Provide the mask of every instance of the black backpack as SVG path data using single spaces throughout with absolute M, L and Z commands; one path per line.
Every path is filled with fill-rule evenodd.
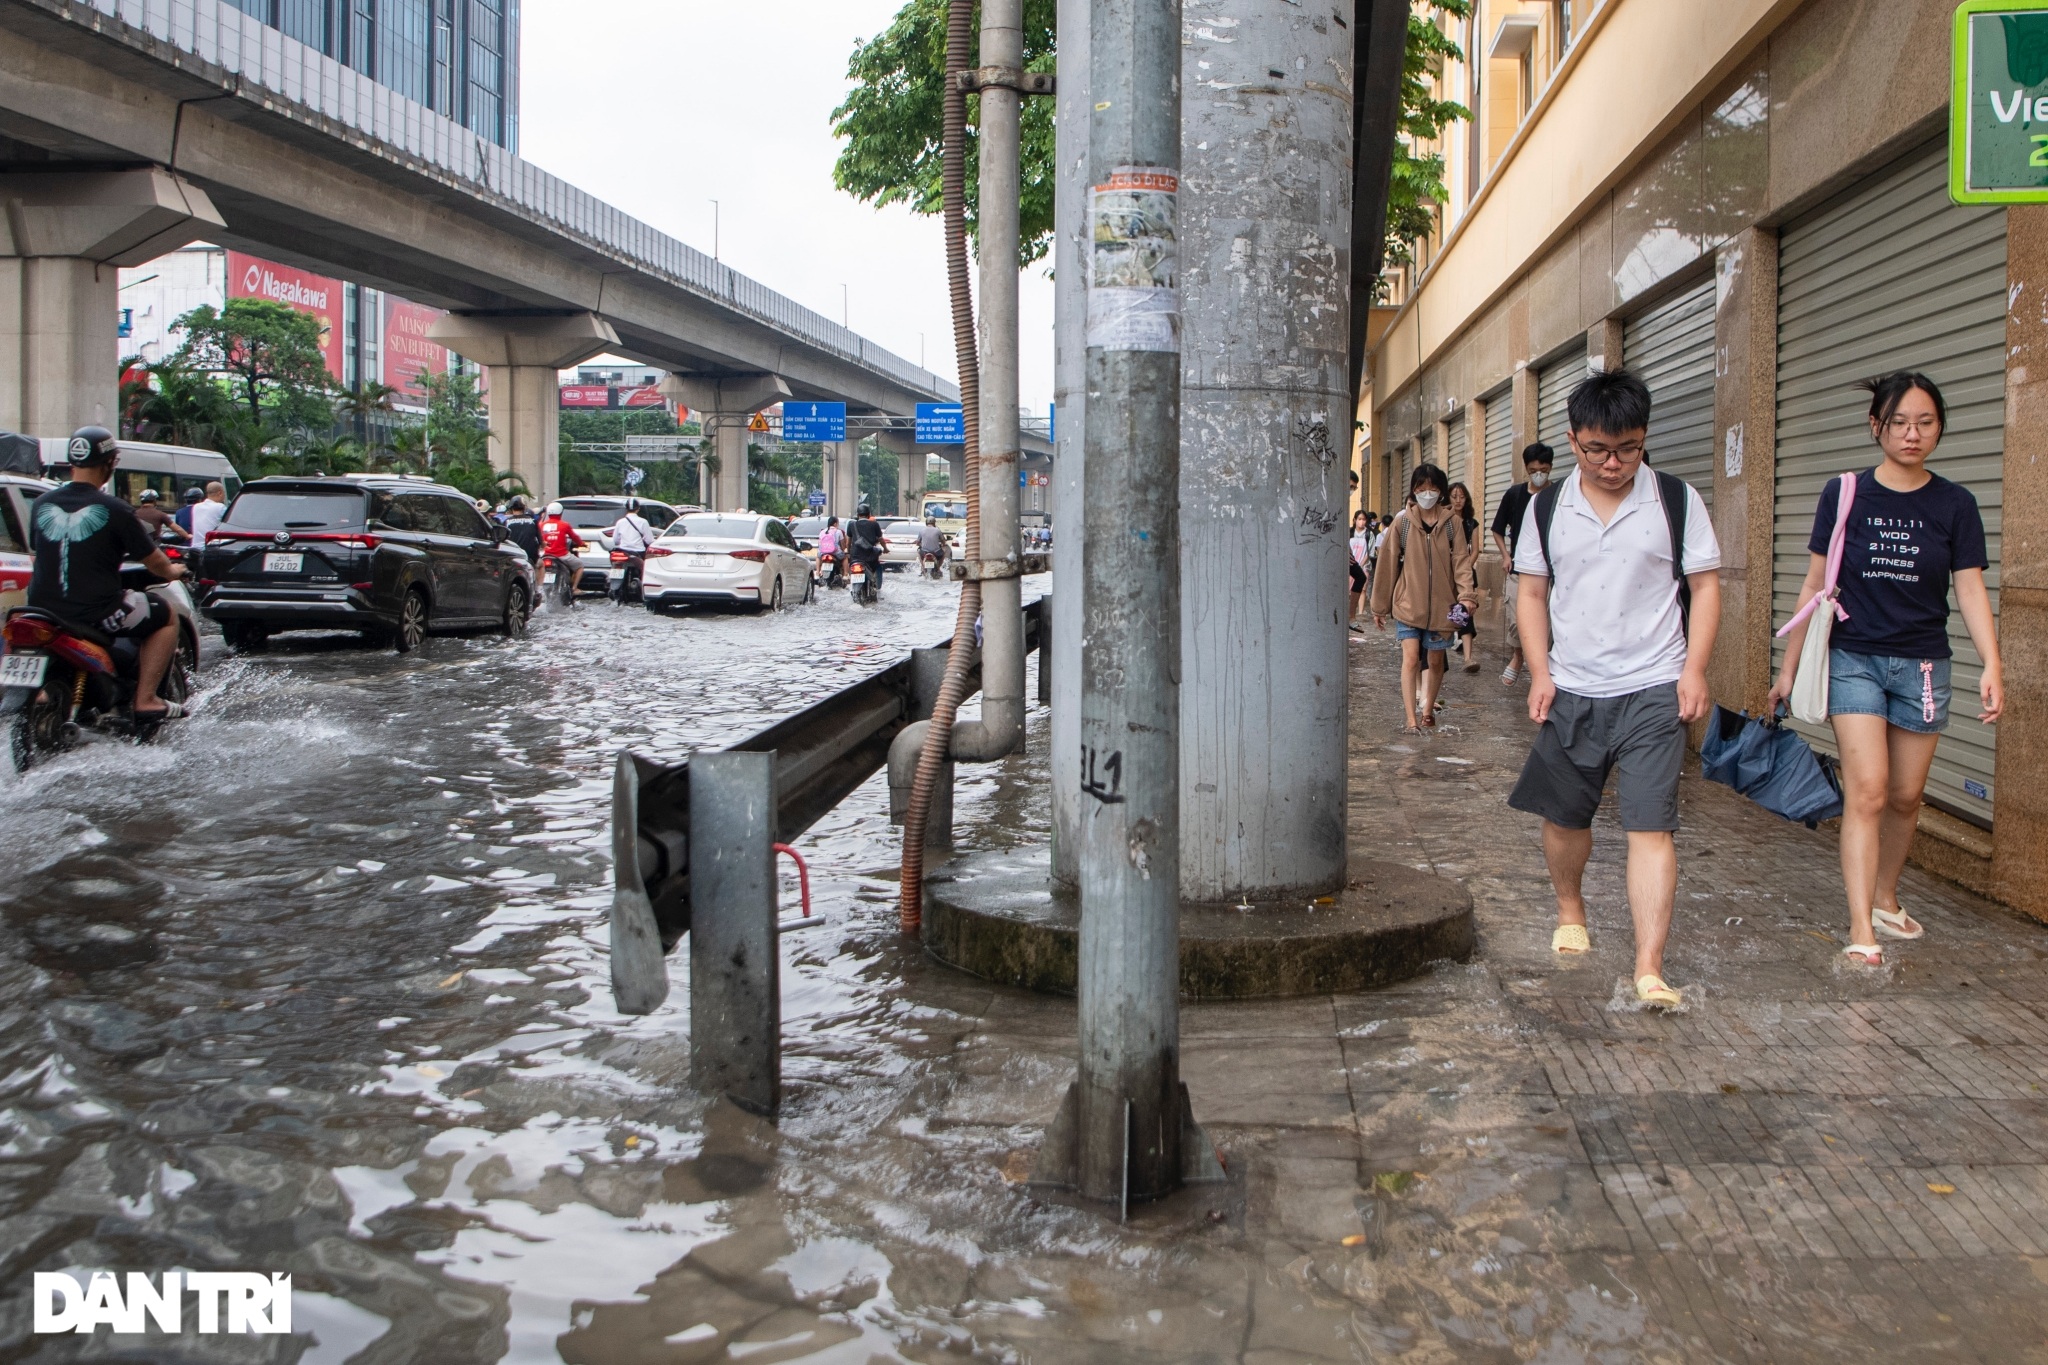
M 1691 591 L 1683 564 L 1684 540 L 1689 510 L 1689 485 L 1674 475 L 1658 470 L 1650 470 L 1655 474 L 1659 495 L 1671 537 L 1673 574 L 1678 584 L 1678 595 L 1684 633 L 1689 640 L 1690 626 Z M 1551 483 L 1536 494 L 1534 504 L 1538 536 L 1546 570 L 1554 580 L 1554 569 L 1550 549 L 1550 531 L 1563 486 L 1562 481 Z

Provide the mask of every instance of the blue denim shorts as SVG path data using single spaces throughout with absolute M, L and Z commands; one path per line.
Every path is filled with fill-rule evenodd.
M 1878 715 L 1896 728 L 1922 734 L 1940 733 L 1947 725 L 1951 696 L 1951 659 L 1922 660 L 1895 656 L 1880 656 L 1830 649 L 1828 715 Z
M 1423 641 L 1423 648 L 1429 652 L 1447 652 L 1452 649 L 1456 639 L 1455 632 L 1443 632 L 1431 631 L 1396 621 L 1396 637 L 1398 641 L 1418 640 Z

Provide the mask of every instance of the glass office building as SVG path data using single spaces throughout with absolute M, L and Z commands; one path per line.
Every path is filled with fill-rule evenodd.
M 230 0 L 236 7 L 407 97 L 425 105 L 517 155 L 518 149 L 518 0 Z

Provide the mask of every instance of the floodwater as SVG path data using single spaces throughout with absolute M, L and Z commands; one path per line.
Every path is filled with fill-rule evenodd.
M 254 659 L 210 654 L 199 713 L 160 747 L 99 746 L 0 784 L 0 1360 L 124 1359 L 337 1362 L 871 1360 L 949 1333 L 896 1300 L 886 1239 L 845 1235 L 817 1154 L 890 1102 L 916 1064 L 922 1010 L 891 995 L 891 962 L 913 957 L 893 932 L 896 843 L 879 777 L 806 838 L 819 924 L 783 939 L 789 1109 L 779 1131 L 706 1103 L 687 1089 L 687 945 L 671 961 L 671 1003 L 645 1020 L 617 1015 L 606 984 L 609 772 L 621 746 L 664 757 L 728 743 L 950 632 L 957 589 L 894 576 L 880 605 L 861 609 L 839 594 L 765 618 L 708 614 L 660 617 L 595 601 L 537 617 L 528 640 L 438 639 L 410 658 L 316 637 L 285 637 Z M 278 1271 L 295 1277 L 290 1337 L 37 1337 L 29 1331 L 32 1270 Z M 897 1209 L 887 1242 L 971 1262 L 972 1240 Z M 962 778 L 961 822 L 1000 798 L 999 778 Z

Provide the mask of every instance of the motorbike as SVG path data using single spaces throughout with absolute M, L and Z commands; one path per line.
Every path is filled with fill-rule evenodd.
M 557 604 L 564 607 L 572 606 L 575 594 L 573 564 L 567 557 L 544 556 L 541 565 L 541 574 L 544 581 L 544 593 Z
M 824 552 L 819 555 L 817 566 L 817 576 L 827 589 L 837 589 L 845 584 L 845 568 L 843 557 L 833 552 Z
M 933 580 L 944 579 L 947 555 L 923 551 L 920 555 L 920 569 L 923 576 Z
M 614 549 L 608 553 L 612 571 L 612 582 L 608 589 L 608 596 L 619 605 L 638 604 L 642 602 L 642 574 L 645 556 Z
M 10 611 L 0 632 L 6 650 L 0 656 L 0 723 L 10 719 L 10 752 L 17 773 L 92 740 L 116 738 L 149 741 L 157 736 L 163 721 L 136 717 L 133 708 L 139 652 L 137 642 L 78 628 L 34 607 Z M 179 638 L 158 695 L 181 704 L 192 697 L 198 670 L 198 635 L 190 595 L 181 582 L 152 583 L 145 590 L 169 605 Z
M 848 560 L 848 587 L 850 595 L 856 603 L 869 604 L 879 600 L 882 574 L 879 565 L 871 569 L 858 560 Z

